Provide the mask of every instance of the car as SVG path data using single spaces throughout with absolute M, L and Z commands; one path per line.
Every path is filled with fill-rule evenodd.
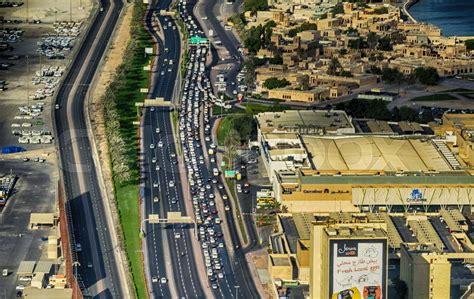
M 88 262 L 87 265 L 88 268 L 93 268 L 93 264 L 90 262 Z
M 151 143 L 150 145 L 150 149 L 154 149 L 155 147 L 154 143 Z
M 60 109 L 60 108 L 59 104 L 55 104 L 55 108 L 56 110 Z
M 158 147 L 163 147 L 163 142 L 161 141 L 158 142 Z
M 166 277 L 162 277 L 160 280 L 161 284 L 166 284 L 167 282 L 167 278 Z
M 213 285 L 212 283 L 212 288 L 215 289 L 219 288 L 218 287 L 218 285 L 214 283 Z
M 155 196 L 153 199 L 154 202 L 157 203 L 159 202 L 159 198 Z
M 17 291 L 23 291 L 25 288 L 25 286 L 23 285 L 17 285 L 16 288 Z
M 156 128 L 155 131 L 156 133 L 160 133 L 160 129 L 158 128 Z
M 158 278 L 155 276 L 152 277 L 152 282 L 155 283 L 159 282 L 158 281 Z
M 222 198 L 225 200 L 229 199 L 227 198 L 229 197 L 225 194 L 221 196 L 223 197 Z
M 161 169 L 159 165 L 156 165 L 155 169 L 157 170 L 157 171 Z
M 175 185 L 174 181 L 170 181 L 169 183 L 169 187 L 174 187 Z
M 81 252 L 82 251 L 82 247 L 80 243 L 77 243 L 76 246 L 76 252 Z
M 226 210 L 224 211 L 230 211 L 230 206 L 226 205 L 224 209 Z
M 217 276 L 219 279 L 223 279 L 224 277 L 224 276 L 223 272 L 219 272 L 217 275 Z
M 181 234 L 179 233 L 175 233 L 174 235 L 175 239 L 177 239 L 181 238 Z
M 156 163 L 157 161 L 156 157 L 153 157 L 152 159 L 152 163 Z
M 154 188 L 157 188 L 158 186 L 158 182 L 154 182 L 153 185 Z
M 3 269 L 2 272 L 2 276 L 4 277 L 8 276 L 9 272 L 8 269 Z

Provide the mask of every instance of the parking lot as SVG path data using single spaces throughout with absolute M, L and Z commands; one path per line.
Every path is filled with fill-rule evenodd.
M 38 260 L 45 252 L 47 248 L 47 241 L 41 241 L 42 237 L 48 236 L 50 230 L 30 230 L 28 227 L 31 212 L 55 212 L 55 192 L 58 174 L 56 166 L 52 163 L 46 161 L 45 163 L 25 162 L 20 160 L 0 161 L 0 168 L 3 173 L 10 173 L 10 170 L 19 177 L 15 186 L 13 194 L 8 201 L 6 206 L 2 213 L 2 221 L 0 229 L 0 269 L 9 269 L 9 276 L 0 278 L 0 298 L 15 298 L 15 288 L 18 284 L 16 274 L 19 265 L 22 260 Z
M 59 1 L 53 0 L 31 0 L 26 4 L 13 7 L 0 7 L 0 17 L 4 17 L 0 27 L 0 129 L 0 147 L 14 145 L 20 145 L 29 150 L 42 149 L 50 147 L 54 139 L 52 135 L 51 111 L 56 108 L 51 102 L 56 91 L 70 61 L 76 44 L 80 42 L 79 33 L 83 31 L 86 26 L 86 17 L 90 13 L 92 2 L 88 0 Z M 71 4 L 74 14 L 69 14 Z M 78 9 L 80 4 L 84 9 Z

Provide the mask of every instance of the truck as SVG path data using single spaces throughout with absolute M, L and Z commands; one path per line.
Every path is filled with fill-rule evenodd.
M 214 32 L 211 28 L 208 33 L 208 37 L 210 38 L 214 36 Z

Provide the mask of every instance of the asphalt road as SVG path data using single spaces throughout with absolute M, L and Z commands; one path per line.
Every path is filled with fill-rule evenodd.
M 85 120 L 84 101 L 92 79 L 103 55 L 124 3 L 118 0 L 100 0 L 103 11 L 98 13 L 82 43 L 66 77 L 58 93 L 56 102 L 61 108 L 54 111 L 55 127 L 60 156 L 61 168 L 67 199 L 66 207 L 70 213 L 71 236 L 71 244 L 81 243 L 82 250 L 72 255 L 81 264 L 77 269 L 79 283 L 82 287 L 84 294 L 93 296 L 97 298 L 125 298 L 125 287 L 120 279 L 120 275 L 111 238 L 113 231 L 107 224 L 103 199 L 101 195 Z
M 224 212 L 224 216 L 220 214 L 220 218 L 224 217 L 229 231 L 231 244 L 226 243 L 226 248 L 232 248 L 232 250 L 220 250 L 221 259 L 224 266 L 225 280 L 218 280 L 219 288 L 214 290 L 214 295 L 219 298 L 233 297 L 244 298 L 257 298 L 259 297 L 246 260 L 244 254 L 237 230 L 237 226 L 231 210 Z M 209 119 L 211 110 L 209 104 L 206 100 L 206 96 L 209 90 L 206 91 L 205 86 L 210 86 L 209 80 L 204 73 L 198 74 L 196 70 L 192 76 L 187 76 L 191 87 L 194 83 L 200 91 L 196 94 L 196 89 L 189 88 L 188 93 L 188 97 L 183 97 L 183 102 L 181 108 L 180 124 L 183 123 L 183 127 L 187 129 L 184 132 L 188 139 L 194 135 L 192 143 L 182 141 L 184 149 L 190 149 L 191 144 L 195 151 L 197 156 L 204 156 L 208 162 L 203 164 L 199 163 L 198 171 L 203 182 L 208 182 L 211 178 L 211 170 L 218 167 L 217 162 L 211 162 L 208 152 L 212 142 L 209 138 L 208 142 L 195 137 L 199 134 L 201 136 L 205 135 L 204 128 L 201 124 L 197 126 L 195 116 L 191 122 L 189 116 L 185 117 L 185 107 L 188 107 L 188 115 L 191 111 L 188 105 L 191 104 L 194 109 L 193 115 L 196 111 L 195 103 L 199 109 L 206 108 L 200 115 L 199 124 L 205 123 L 210 126 Z M 216 188 L 212 186 L 208 190 L 206 185 L 206 194 L 210 192 L 220 196 L 227 195 L 224 189 Z M 187 2 L 185 16 L 189 16 L 189 12 L 193 12 L 195 1 Z M 191 54 L 195 53 L 196 57 L 194 61 L 191 56 L 191 63 L 196 69 L 196 64 L 202 58 L 192 50 Z M 195 30 L 202 30 L 195 16 L 191 15 L 192 18 L 197 26 Z M 214 224 L 213 229 L 221 232 L 221 228 Z M 231 206 L 228 200 L 224 200 L 224 206 Z M 217 177 L 218 183 L 223 184 L 222 177 Z M 212 18 L 214 14 L 207 14 L 208 18 Z
M 220 15 L 217 1 L 209 0 L 204 0 L 195 8 L 196 17 L 200 23 L 204 23 L 208 28 L 214 31 L 214 37 L 213 39 L 221 41 L 222 45 L 230 54 L 230 58 L 225 60 L 220 60 L 218 64 L 225 64 L 232 63 L 232 68 L 226 71 L 226 80 L 228 83 L 226 93 L 228 96 L 233 97 L 232 91 L 238 87 L 229 83 L 233 82 L 237 82 L 236 77 L 241 67 L 241 63 L 243 62 L 243 58 L 241 54 L 238 50 L 239 42 L 232 33 L 231 31 L 226 31 L 221 22 L 217 19 L 216 15 Z M 236 1 L 232 6 L 233 10 L 237 12 L 240 1 Z M 201 17 L 207 17 L 207 20 L 202 20 Z M 196 1 L 191 1 L 191 3 L 196 3 Z M 209 32 L 205 32 L 207 36 Z M 224 5 L 230 5 L 229 3 Z
M 144 163 L 142 167 L 145 171 L 145 186 L 143 200 L 145 217 L 151 214 L 159 214 L 160 218 L 165 218 L 170 211 L 186 214 L 177 161 L 177 152 L 171 125 L 171 111 L 165 107 L 144 110 L 143 121 Z M 162 283 L 160 278 L 172 279 L 175 287 L 174 293 L 180 298 L 205 298 L 204 293 L 198 275 L 199 275 L 191 246 L 192 230 L 188 225 L 161 225 L 146 223 L 145 228 L 145 242 L 148 253 L 146 264 L 152 278 L 150 294 L 155 298 L 171 298 L 172 293 L 168 283 Z M 156 14 L 162 30 L 164 41 L 156 35 L 158 42 L 158 66 L 153 77 L 149 98 L 163 97 L 167 101 L 172 101 L 178 74 L 181 42 L 177 26 L 172 18 Z M 155 11 L 168 8 L 170 1 L 159 1 L 155 7 Z M 167 263 L 172 267 L 173 273 L 167 273 L 166 268 Z M 154 148 L 150 148 L 150 144 L 154 144 Z M 168 258 L 165 251 L 169 252 Z

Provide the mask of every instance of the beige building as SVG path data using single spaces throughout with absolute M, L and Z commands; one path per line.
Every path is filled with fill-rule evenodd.
M 345 294 L 350 294 L 355 298 L 367 298 L 370 293 L 375 298 L 387 298 L 387 286 L 388 240 L 386 232 L 382 229 L 368 226 L 359 227 L 355 224 L 339 224 L 329 225 L 325 223 L 313 223 L 311 228 L 310 251 L 310 298 L 316 299 L 325 298 L 339 298 Z
M 329 97 L 329 89 L 325 87 L 319 87 L 309 90 L 298 90 L 283 88 L 272 89 L 268 91 L 268 98 L 273 99 L 277 99 L 286 101 L 290 101 L 312 103 L 319 102 Z
M 408 298 L 444 299 L 450 299 L 451 273 L 451 264 L 448 260 L 447 255 L 440 254 L 438 249 L 428 245 L 412 244 L 403 244 L 401 247 L 400 270 L 400 279 L 404 281 L 407 285 L 408 291 Z

